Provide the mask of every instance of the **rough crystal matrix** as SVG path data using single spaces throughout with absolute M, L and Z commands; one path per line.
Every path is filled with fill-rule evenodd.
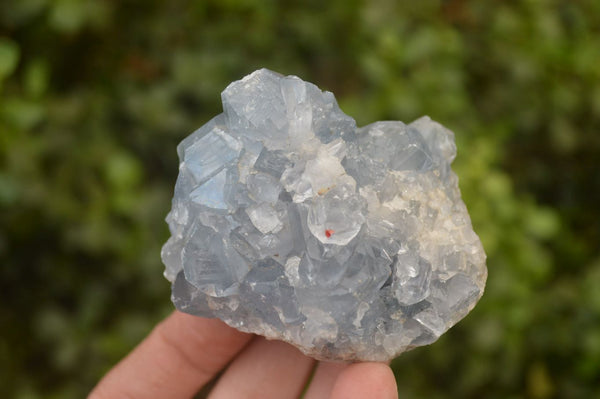
M 466 207 L 460 197 L 457 177 L 449 167 L 456 154 L 453 133 L 425 116 L 407 125 L 398 121 L 377 122 L 361 128 L 338 108 L 334 95 L 294 76 L 283 76 L 263 68 L 228 86 L 222 94 L 224 112 L 183 140 L 177 148 L 180 162 L 172 209 L 167 218 L 172 236 L 161 250 L 166 269 L 165 276 L 173 283 L 172 300 L 180 311 L 204 317 L 218 317 L 235 328 L 292 343 L 313 358 L 336 360 L 388 360 L 411 348 L 431 343 L 469 312 L 483 293 L 487 273 L 484 250 L 472 227 Z

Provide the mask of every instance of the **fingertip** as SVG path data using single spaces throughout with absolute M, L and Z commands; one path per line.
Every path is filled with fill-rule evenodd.
M 254 336 L 240 332 L 215 319 L 207 319 L 189 315 L 176 311 L 156 326 L 148 336 L 128 355 L 103 377 L 89 397 L 95 399 L 120 397 L 135 398 L 162 398 L 167 397 L 176 398 L 191 397 L 218 372 L 226 366 L 229 362 Z
M 364 363 L 356 363 L 349 366 L 341 373 L 337 379 L 332 392 L 331 399 L 398 399 L 397 387 L 394 375 L 390 367 L 384 363 L 366 362 Z
M 256 339 L 244 349 L 225 371 L 208 397 L 212 399 L 237 398 L 286 398 L 299 397 L 308 379 L 314 364 L 314 360 L 306 356 L 293 346 L 287 343 L 275 340 L 271 341 L 261 337 Z

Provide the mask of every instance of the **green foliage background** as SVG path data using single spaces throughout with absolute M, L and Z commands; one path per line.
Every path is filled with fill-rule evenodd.
M 481 1 L 469 0 L 398 2 L 387 0 L 276 1 L 272 0 L 136 1 L 21 0 L 0 2 L 0 296 L 0 398 L 76 398 L 84 396 L 105 371 L 130 350 L 171 308 L 168 283 L 163 279 L 159 251 L 168 234 L 164 221 L 177 172 L 175 148 L 178 141 L 220 111 L 220 92 L 228 83 L 262 66 L 301 77 L 336 93 L 342 108 L 363 125 L 379 119 L 412 120 L 425 113 L 455 131 L 460 152 L 455 163 L 463 195 L 488 255 L 489 278 L 486 294 L 473 312 L 435 344 L 404 354 L 393 363 L 401 398 L 600 398 L 600 1 Z

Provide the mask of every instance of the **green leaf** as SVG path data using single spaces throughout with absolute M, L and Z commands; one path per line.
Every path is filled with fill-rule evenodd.
M 44 118 L 44 110 L 40 105 L 30 101 L 26 101 L 18 98 L 11 98 L 3 103 L 0 109 L 0 116 L 16 127 L 22 130 L 27 130 L 32 128 Z
M 106 178 L 110 185 L 119 190 L 129 190 L 140 181 L 142 173 L 141 167 L 138 160 L 125 152 L 119 152 L 121 153 L 116 153 L 105 163 L 105 172 Z
M 12 74 L 18 64 L 19 58 L 20 53 L 18 45 L 13 41 L 9 39 L 5 38 L 0 38 L 0 82 L 4 79 Z
M 19 191 L 20 187 L 14 178 L 8 174 L 0 173 L 0 205 L 10 205 L 15 203 L 19 196 Z
M 534 208 L 527 216 L 526 223 L 526 227 L 529 233 L 541 239 L 548 239 L 554 236 L 560 229 L 560 220 L 555 211 L 549 208 Z
M 61 0 L 54 3 L 50 13 L 49 14 L 49 22 L 51 26 L 59 32 L 70 33 L 74 33 L 83 27 L 86 18 L 85 5 L 86 3 L 74 0 Z
M 24 89 L 27 94 L 32 97 L 37 98 L 43 95 L 47 89 L 49 78 L 49 71 L 48 64 L 43 60 L 38 59 L 28 64 L 24 76 Z

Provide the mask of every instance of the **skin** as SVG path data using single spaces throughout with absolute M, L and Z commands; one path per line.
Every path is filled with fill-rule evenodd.
M 154 328 L 147 338 L 105 376 L 89 395 L 87 399 L 102 399 L 117 398 L 134 399 L 171 398 L 175 399 L 192 397 L 219 372 L 224 371 L 209 395 L 209 399 L 246 398 L 250 399 L 297 398 L 302 394 L 316 361 L 304 355 L 291 345 L 278 341 L 271 341 L 235 330 L 219 320 L 199 318 L 176 311 Z M 394 375 L 387 364 L 369 362 L 349 364 L 318 362 L 312 381 L 302 398 L 309 399 L 392 399 L 398 397 Z

